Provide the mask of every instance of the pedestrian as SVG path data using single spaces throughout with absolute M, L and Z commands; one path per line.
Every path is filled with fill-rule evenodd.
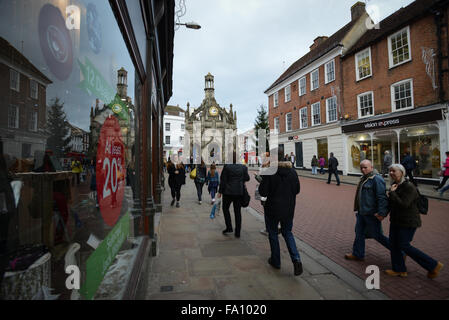
M 312 170 L 312 175 L 317 175 L 317 172 L 318 160 L 316 156 L 317 155 L 314 155 L 311 162 Z
M 233 164 L 225 164 L 221 173 L 220 177 L 219 192 L 217 196 L 219 199 L 223 195 L 222 205 L 226 227 L 226 229 L 221 233 L 228 234 L 233 232 L 232 223 L 230 213 L 230 205 L 233 204 L 235 219 L 235 237 L 240 239 L 241 227 L 241 203 L 243 199 L 244 190 L 245 186 L 245 182 L 250 180 L 247 167 L 241 164 L 236 164 L 236 154 L 234 151 L 233 158 Z
M 215 164 L 212 164 L 206 178 L 206 182 L 205 182 L 208 187 L 208 190 L 211 196 L 211 204 L 213 205 L 215 202 L 215 196 L 217 192 L 219 184 L 219 175 Z
M 330 184 L 332 174 L 334 174 L 336 178 L 337 184 L 338 187 L 340 184 L 340 180 L 338 174 L 338 166 L 339 164 L 337 159 L 335 158 L 333 153 L 331 151 L 330 156 L 330 157 L 328 161 L 328 172 L 329 174 L 327 184 Z
M 374 169 L 370 160 L 363 160 L 360 164 L 360 169 L 363 175 L 358 184 L 354 202 L 354 210 L 356 214 L 355 239 L 353 245 L 353 249 L 351 254 L 346 254 L 344 259 L 360 261 L 364 260 L 365 252 L 365 240 L 367 236 L 373 238 L 389 250 L 390 248 L 390 242 L 388 238 L 383 235 L 381 222 L 387 215 L 389 210 L 385 182 L 383 178 Z
M 80 175 L 82 171 L 82 167 L 80 161 L 77 159 L 73 158 L 71 163 L 71 167 L 72 173 L 74 173 L 76 177 L 76 184 L 79 185 L 80 183 Z
M 416 186 L 417 186 L 417 184 L 413 176 L 413 171 L 416 167 L 416 163 L 412 156 L 408 153 L 405 153 L 404 156 L 403 161 L 402 159 L 401 164 L 406 170 L 406 174 L 410 181 L 411 182 Z
M 202 205 L 202 190 L 206 180 L 207 172 L 207 168 L 202 158 L 201 161 L 200 165 L 195 165 L 196 171 L 196 175 L 194 181 L 197 191 L 198 200 L 198 204 Z
M 319 161 L 320 170 L 320 174 L 324 174 L 323 175 L 325 174 L 324 168 L 325 164 L 325 160 L 323 156 L 320 156 Z
M 443 188 L 449 178 L 449 151 L 448 151 L 444 154 L 446 154 L 446 159 L 444 164 L 443 162 L 443 167 L 445 168 L 443 172 L 443 178 L 438 187 L 435 187 L 435 191 L 436 189 L 437 191 L 442 188 Z M 443 192 L 447 190 L 447 188 L 446 187 L 444 191 L 440 190 L 440 194 L 441 196 Z
M 422 225 L 417 203 L 418 203 L 419 195 L 415 185 L 406 179 L 406 170 L 401 164 L 394 164 L 390 167 L 389 171 L 392 182 L 391 188 L 388 195 L 390 208 L 390 231 L 389 235 L 391 247 L 391 258 L 392 270 L 385 270 L 385 273 L 391 276 L 407 277 L 407 272 L 404 259 L 404 253 L 428 271 L 427 277 L 432 279 L 438 276 L 438 275 L 444 264 L 435 260 L 410 244 L 417 229 Z
M 392 164 L 392 157 L 389 151 L 385 151 L 384 153 L 383 166 L 382 176 L 388 176 L 389 168 Z
M 295 168 L 295 154 L 294 156 L 293 152 L 291 152 L 290 159 L 290 160 L 292 164 L 292 168 Z
M 91 199 L 95 201 L 97 209 L 99 206 L 97 193 L 96 182 L 96 171 L 94 165 L 95 167 L 96 161 L 96 159 L 95 156 L 91 163 L 90 169 L 91 177 L 90 187 L 91 195 Z
M 169 160 L 167 163 L 167 170 L 169 174 L 169 178 L 168 183 L 171 190 L 172 199 L 171 206 L 175 204 L 176 199 L 176 207 L 180 207 L 179 200 L 180 202 L 181 193 L 180 193 L 182 185 L 186 184 L 185 183 L 185 171 L 184 166 L 179 162 L 176 166 Z
M 292 229 L 297 195 L 300 191 L 300 185 L 298 176 L 296 172 L 292 167 L 291 162 L 286 161 L 278 163 L 277 172 L 273 175 L 262 175 L 262 181 L 259 186 L 259 192 L 262 197 L 266 197 L 264 208 L 266 228 L 268 232 L 269 241 L 271 250 L 271 255 L 267 262 L 275 269 L 280 269 L 281 264 L 280 253 L 280 249 L 278 237 L 278 225 L 280 222 L 281 228 L 281 233 L 286 243 L 294 269 L 294 276 L 302 274 L 303 270 L 299 253 L 296 246 L 295 239 L 292 233 Z M 279 160 L 282 160 L 280 156 Z

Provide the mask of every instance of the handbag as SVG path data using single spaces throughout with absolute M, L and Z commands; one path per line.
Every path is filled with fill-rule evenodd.
M 249 206 L 250 200 L 251 198 L 248 192 L 245 184 L 244 183 L 243 194 L 241 201 L 241 207 L 245 208 Z
M 419 195 L 417 205 L 419 213 L 425 215 L 427 215 L 428 211 L 428 198 L 420 193 L 418 189 L 417 187 L 416 189 Z
M 190 173 L 190 177 L 191 179 L 195 179 L 196 177 L 196 168 L 194 168 Z

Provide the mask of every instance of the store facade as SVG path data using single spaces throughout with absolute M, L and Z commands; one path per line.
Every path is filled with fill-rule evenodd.
M 413 173 L 420 180 L 439 181 L 438 173 L 445 158 L 444 153 L 449 150 L 448 141 L 449 136 L 448 127 L 448 106 L 444 104 L 437 104 L 432 106 L 422 107 L 407 111 L 375 116 L 367 119 L 346 122 L 342 124 L 343 144 L 345 158 L 345 174 L 360 174 L 360 162 L 367 159 L 372 161 L 376 170 L 380 172 L 385 169 L 383 165 L 385 151 L 389 151 L 393 159 L 393 163 L 400 163 L 406 153 L 410 154 L 416 162 L 416 168 Z
M 161 211 L 163 109 L 172 94 L 172 73 L 174 26 L 174 0 L 139 1 L 121 0 L 41 0 L 27 1 L 0 1 L 0 68 L 2 85 L 0 131 L 0 299 L 43 299 L 44 288 L 52 288 L 51 294 L 60 299 L 132 299 L 138 297 L 148 256 L 157 252 L 158 237 L 157 216 Z M 67 122 L 89 134 L 88 143 L 80 154 L 74 154 L 66 138 L 70 131 Z M 60 166 L 65 158 L 68 167 Z

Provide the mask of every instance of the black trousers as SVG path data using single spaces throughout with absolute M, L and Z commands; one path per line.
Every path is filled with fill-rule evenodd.
M 170 186 L 172 198 L 177 200 L 179 202 L 181 194 L 180 192 L 181 190 L 181 185 L 173 185 L 175 186 Z
M 406 175 L 409 179 L 411 183 L 412 182 L 416 187 L 417 184 L 413 176 L 413 170 L 411 169 L 406 169 Z
M 236 235 L 240 235 L 241 227 L 241 202 L 242 196 L 224 195 L 223 196 L 223 204 L 222 202 L 224 217 L 227 231 L 228 230 L 233 230 L 231 218 L 230 213 L 230 206 L 232 202 L 233 204 L 234 211 L 235 217 L 235 233 Z
M 442 188 L 446 183 L 449 178 L 449 176 L 443 176 L 443 180 L 441 182 L 438 187 L 438 189 Z

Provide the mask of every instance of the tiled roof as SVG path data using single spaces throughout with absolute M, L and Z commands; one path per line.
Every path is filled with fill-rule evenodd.
M 379 29 L 375 28 L 367 31 L 352 48 L 345 53 L 345 56 L 348 56 L 367 47 L 373 43 L 389 35 L 407 25 L 412 21 L 429 13 L 429 9 L 438 3 L 448 2 L 447 1 L 437 0 L 416 0 L 407 6 L 400 9 L 395 12 L 383 20 L 379 22 Z
M 174 106 L 168 105 L 164 108 L 164 111 L 169 112 L 184 112 L 186 111 L 178 106 Z
M 291 76 L 306 66 L 324 55 L 336 47 L 340 45 L 340 43 L 346 35 L 351 29 L 358 20 L 353 20 L 336 32 L 322 43 L 295 62 L 264 92 L 266 93 L 277 85 Z

